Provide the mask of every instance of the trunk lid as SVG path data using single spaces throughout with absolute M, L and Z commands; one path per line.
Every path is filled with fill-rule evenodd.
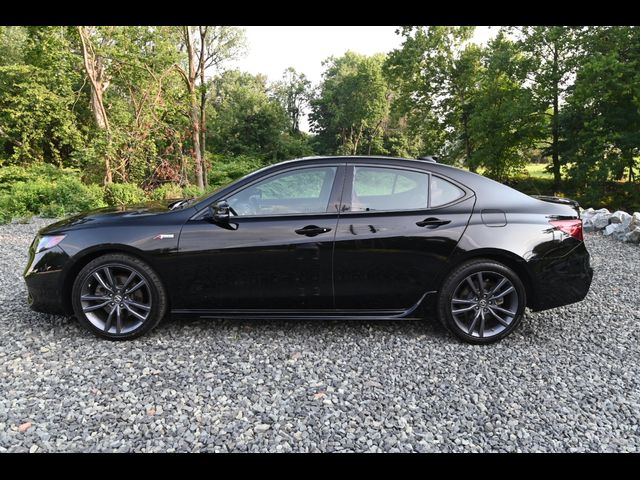
M 530 196 L 539 200 L 551 203 L 566 205 L 571 207 L 576 211 L 578 219 L 580 216 L 580 207 L 578 202 L 572 199 L 562 197 L 542 195 L 532 195 Z

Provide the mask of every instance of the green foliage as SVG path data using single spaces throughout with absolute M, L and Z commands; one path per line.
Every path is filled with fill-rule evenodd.
M 474 94 L 473 109 L 468 122 L 469 136 L 474 148 L 469 159 L 470 168 L 484 167 L 487 175 L 498 180 L 504 180 L 521 170 L 527 162 L 527 150 L 533 148 L 541 132 L 540 117 L 536 115 L 536 106 L 531 91 L 524 86 L 527 71 L 522 64 L 522 58 L 517 45 L 500 34 L 490 43 L 487 54 L 484 59 L 484 67 L 480 73 L 478 90 Z
M 310 117 L 313 132 L 317 133 L 317 141 L 323 153 L 351 154 L 366 153 L 380 153 L 382 142 L 375 141 L 383 135 L 385 122 L 388 118 L 391 93 L 383 73 L 384 55 L 380 54 L 369 57 L 348 51 L 344 56 L 337 58 L 331 57 L 324 62 L 326 69 L 318 92 L 311 102 L 312 110 Z
M 157 201 L 173 199 L 179 199 L 185 196 L 182 188 L 175 184 L 171 183 L 167 183 L 151 191 L 149 195 L 152 200 L 157 200 Z
M 113 183 L 105 186 L 104 189 L 104 198 L 108 205 L 113 206 L 121 206 L 137 204 L 145 202 L 147 198 L 144 191 L 141 188 L 134 184 L 118 183 Z
M 207 142 L 217 154 L 236 156 L 252 156 L 275 160 L 280 159 L 281 134 L 287 129 L 287 114 L 279 102 L 268 97 L 266 78 L 236 71 L 229 71 L 214 79 L 214 96 L 210 110 Z
M 47 217 L 57 217 L 105 206 L 102 188 L 96 185 L 86 185 L 81 182 L 77 170 L 57 168 L 50 165 L 39 164 L 29 168 L 17 167 L 5 167 L 0 170 L 0 221 L 7 222 L 13 219 L 35 215 L 39 215 Z
M 226 157 L 216 157 L 213 163 L 212 171 L 209 176 L 209 180 L 210 186 L 215 188 L 223 186 L 256 170 L 264 166 L 264 163 L 259 159 L 253 157 L 243 156 L 239 156 L 234 158 Z

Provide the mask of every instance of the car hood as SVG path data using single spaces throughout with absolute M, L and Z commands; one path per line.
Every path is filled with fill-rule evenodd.
M 90 228 L 98 225 L 135 223 L 145 217 L 161 215 L 173 211 L 168 207 L 176 201 L 174 200 L 170 202 L 152 202 L 136 205 L 112 207 L 107 207 L 93 210 L 70 216 L 52 224 L 40 230 L 39 234 L 52 234 L 82 228 Z

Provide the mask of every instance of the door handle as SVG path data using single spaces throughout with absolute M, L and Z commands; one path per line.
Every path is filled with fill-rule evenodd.
M 324 233 L 326 233 L 332 230 L 331 228 L 321 227 L 314 225 L 309 225 L 295 231 L 296 234 L 303 235 L 311 237 Z
M 420 227 L 426 227 L 432 229 L 444 225 L 451 223 L 451 221 L 449 220 L 441 220 L 437 218 L 433 217 L 429 217 L 422 221 L 416 222 L 416 225 Z

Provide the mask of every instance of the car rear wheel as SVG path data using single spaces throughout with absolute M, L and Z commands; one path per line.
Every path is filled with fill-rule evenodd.
M 126 340 L 138 337 L 155 327 L 164 316 L 167 306 L 166 294 L 158 276 L 146 263 L 137 258 L 123 254 L 108 254 L 90 261 L 79 273 L 72 288 L 72 303 L 76 316 L 83 325 L 98 336 L 113 340 Z
M 526 295 L 524 285 L 516 273 L 508 267 L 496 261 L 480 259 L 467 262 L 454 269 L 444 281 L 438 297 L 438 317 L 442 324 L 457 337 L 469 343 L 485 344 L 494 342 L 508 335 L 515 329 L 522 319 L 526 304 Z

